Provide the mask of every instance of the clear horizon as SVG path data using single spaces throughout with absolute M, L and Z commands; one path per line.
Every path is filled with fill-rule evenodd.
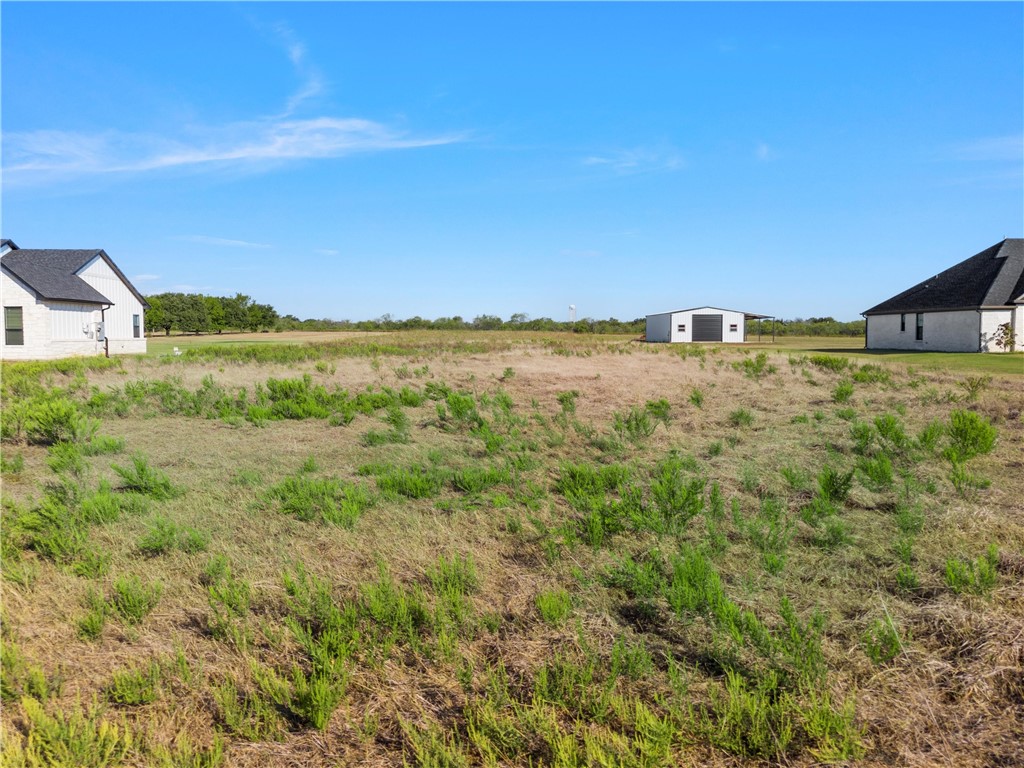
M 680 307 L 712 305 L 789 318 L 830 316 L 846 322 L 888 297 L 1024 229 L 1024 7 L 1019 3 L 676 3 L 668 4 L 4 3 L 0 7 L 3 141 L 2 234 L 24 248 L 104 248 L 145 295 L 174 290 L 220 295 L 240 292 L 298 318 L 366 319 L 524 314 L 563 320 L 574 303 L 579 317 L 631 319 Z

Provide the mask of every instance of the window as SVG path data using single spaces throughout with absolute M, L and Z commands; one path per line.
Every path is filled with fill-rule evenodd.
M 136 314 L 133 314 L 133 338 L 140 338 L 140 315 Z
M 906 332 L 906 315 L 901 313 L 900 318 L 900 332 Z
M 5 343 L 8 345 L 24 345 L 24 335 L 22 307 L 4 307 Z
M 916 313 L 916 341 L 923 341 L 924 321 L 924 313 Z
M 685 324 L 678 324 L 677 327 L 677 332 L 681 333 L 685 333 L 686 329 L 686 328 Z
M 730 324 L 730 326 L 729 330 L 734 333 L 738 331 L 738 324 Z

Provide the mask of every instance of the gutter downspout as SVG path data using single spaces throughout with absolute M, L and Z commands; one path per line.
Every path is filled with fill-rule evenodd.
M 979 320 L 978 327 L 978 347 L 977 351 L 980 353 L 986 351 L 982 349 L 982 324 L 983 318 L 982 311 L 979 309 L 974 310 L 977 312 Z
M 106 332 L 105 323 L 105 310 L 113 305 L 113 304 L 101 307 L 101 320 L 104 330 L 104 351 L 105 357 L 109 359 L 109 336 Z

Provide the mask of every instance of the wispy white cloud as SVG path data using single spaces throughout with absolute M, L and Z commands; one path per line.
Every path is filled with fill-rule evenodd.
M 947 147 L 941 154 L 954 160 L 969 161 L 1012 161 L 1019 162 L 1024 156 L 1024 135 L 1017 134 L 993 137 L 986 137 L 955 143 Z
M 269 249 L 273 247 L 271 244 L 257 243 L 241 240 L 207 236 L 203 235 L 184 235 L 173 238 L 182 241 L 212 245 L 256 249 Z
M 3 144 L 3 165 L 7 184 L 48 183 L 76 177 L 103 174 L 136 174 L 172 169 L 209 170 L 221 168 L 265 169 L 289 162 L 342 157 L 362 153 L 430 147 L 465 141 L 465 133 L 418 135 L 401 128 L 358 117 L 323 116 L 299 118 L 293 116 L 299 107 L 326 89 L 322 75 L 310 62 L 306 48 L 288 27 L 280 25 L 273 28 L 302 82 L 279 114 L 219 125 L 195 125 L 182 128 L 176 135 L 125 132 L 113 130 L 96 133 L 55 130 L 41 130 L 6 133 Z
M 131 280 L 134 283 L 145 282 L 149 282 L 161 279 L 161 275 L 147 274 L 141 274 L 132 277 Z
M 682 169 L 685 165 L 683 156 L 673 148 L 660 148 L 638 147 L 636 148 L 616 150 L 599 155 L 593 155 L 583 158 L 582 163 L 586 166 L 605 167 L 620 175 L 673 171 Z
M 755 155 L 758 160 L 762 162 L 767 162 L 777 158 L 777 152 L 765 142 L 762 141 L 757 143 L 755 150 Z
M 280 22 L 267 26 L 254 21 L 254 25 L 263 30 L 268 31 L 274 39 L 285 51 L 300 81 L 299 88 L 288 98 L 284 111 L 277 117 L 287 117 L 294 113 L 302 104 L 325 91 L 327 86 L 323 75 L 310 59 L 305 45 L 287 24 Z

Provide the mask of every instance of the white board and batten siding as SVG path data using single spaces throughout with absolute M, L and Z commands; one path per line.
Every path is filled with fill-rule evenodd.
M 745 343 L 745 312 L 709 307 L 701 307 L 648 315 L 646 319 L 646 341 L 651 342 L 683 343 L 698 342 Z
M 930 350 L 956 352 L 993 352 L 1000 351 L 993 343 L 1000 324 L 1010 323 L 1018 338 L 1017 350 L 1021 349 L 1020 335 L 1024 320 L 1024 306 L 1011 309 L 938 311 L 917 313 L 867 315 L 867 349 L 885 349 L 926 351 Z M 921 317 L 921 340 L 917 338 L 918 313 Z
M 6 328 L 0 335 L 0 358 L 7 360 L 35 360 L 103 354 L 108 347 L 110 354 L 144 354 L 146 350 L 143 320 L 144 316 L 142 303 L 101 257 L 97 257 L 79 271 L 79 276 L 114 303 L 103 311 L 101 305 L 45 300 L 5 269 L 0 270 L 0 303 L 5 307 L 21 307 L 23 344 L 7 344 Z M 102 319 L 107 339 L 106 344 L 97 332 L 97 325 Z M 135 337 L 134 321 L 137 316 L 139 337 Z
M 146 348 L 143 305 L 133 293 L 101 256 L 97 256 L 77 272 L 78 276 L 113 303 L 104 313 L 105 330 L 111 354 L 145 354 Z M 138 339 L 134 335 L 136 318 L 138 322 Z

